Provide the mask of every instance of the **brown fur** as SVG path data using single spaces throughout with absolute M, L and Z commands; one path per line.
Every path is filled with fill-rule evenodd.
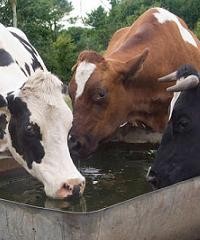
M 170 85 L 158 83 L 157 79 L 175 70 L 181 65 L 185 63 L 193 64 L 198 69 L 200 69 L 200 54 L 199 49 L 184 41 L 175 22 L 169 21 L 163 24 L 159 23 L 153 14 L 158 11 L 155 9 L 150 9 L 143 14 L 132 26 L 118 30 L 113 36 L 103 57 L 92 51 L 85 51 L 80 54 L 78 62 L 84 60 L 96 64 L 95 72 L 91 76 L 86 85 L 83 95 L 74 102 L 74 96 L 76 89 L 76 84 L 73 76 L 70 85 L 70 94 L 73 100 L 74 114 L 74 119 L 71 133 L 79 139 L 85 148 L 85 153 L 88 153 L 96 148 L 98 143 L 110 135 L 124 122 L 128 121 L 134 123 L 143 123 L 157 132 L 162 132 L 165 126 L 167 118 L 168 108 L 172 95 L 164 90 Z M 98 105 L 92 101 L 90 97 L 97 87 L 108 89 L 108 95 L 103 104 Z M 195 35 L 191 33 L 196 41 L 199 48 L 199 42 Z M 179 19 L 182 24 L 187 28 L 183 20 Z M 86 138 L 90 140 L 86 143 Z

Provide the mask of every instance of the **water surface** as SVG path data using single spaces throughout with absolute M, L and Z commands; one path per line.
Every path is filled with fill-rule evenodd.
M 81 212 L 97 210 L 126 200 L 151 191 L 150 187 L 145 180 L 146 173 L 151 161 L 154 156 L 154 150 L 152 150 L 152 146 L 127 144 L 117 144 L 114 143 L 110 144 L 103 145 L 89 160 L 76 161 L 76 165 L 78 165 L 79 169 L 86 178 L 86 188 L 83 197 L 79 200 L 73 201 L 53 200 L 46 197 L 43 188 L 42 184 L 21 170 L 16 171 L 6 175 L 0 176 L 0 197 L 3 198 L 15 201 L 29 204 L 37 206 L 70 211 L 76 211 Z

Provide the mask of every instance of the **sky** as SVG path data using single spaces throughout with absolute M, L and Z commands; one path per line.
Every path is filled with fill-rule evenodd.
M 76 24 L 74 25 L 79 26 L 83 26 L 82 19 L 82 18 L 86 17 L 87 13 L 89 13 L 93 10 L 97 8 L 101 5 L 106 11 L 109 11 L 110 7 L 108 0 L 69 0 L 69 2 L 71 2 L 74 9 L 70 14 L 70 17 L 74 17 L 78 16 L 78 20 Z M 67 26 L 68 26 L 68 23 L 64 24 Z

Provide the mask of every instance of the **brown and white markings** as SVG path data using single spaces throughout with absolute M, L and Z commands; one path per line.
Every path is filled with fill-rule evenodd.
M 167 121 L 167 114 L 172 94 L 164 90 L 172 83 L 159 84 L 156 80 L 160 77 L 176 70 L 181 64 L 188 63 L 193 64 L 195 67 L 200 68 L 200 62 L 199 41 L 193 33 L 188 28 L 183 20 L 166 10 L 161 8 L 152 8 L 147 11 L 134 22 L 132 26 L 120 29 L 114 34 L 104 55 L 103 56 L 93 51 L 83 51 L 79 56 L 77 62 L 74 67 L 74 74 L 70 82 L 69 91 L 73 104 L 73 114 L 74 118 L 69 140 L 70 152 L 82 156 L 90 154 L 97 148 L 99 143 L 106 139 L 114 133 L 116 129 L 125 123 L 129 122 L 135 125 L 146 126 L 157 132 L 162 132 Z

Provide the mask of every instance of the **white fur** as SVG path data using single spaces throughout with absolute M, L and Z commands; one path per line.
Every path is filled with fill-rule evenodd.
M 20 37 L 24 38 L 27 42 L 29 42 L 25 34 L 20 30 L 16 28 L 11 27 L 7 28 L 1 24 L 0 25 L 0 48 L 2 48 L 6 50 L 12 57 L 14 61 L 15 62 L 8 66 L 1 66 L 0 69 L 0 94 L 5 95 L 9 92 L 14 91 L 19 88 L 20 88 L 23 83 L 27 80 L 27 78 L 24 74 L 20 68 L 20 67 L 27 73 L 27 77 L 28 75 L 27 71 L 25 67 L 25 62 L 29 67 L 32 75 L 34 72 L 31 65 L 32 61 L 32 56 L 29 51 L 27 51 L 25 47 L 21 44 L 19 40 L 12 35 L 10 31 L 17 33 Z M 46 68 L 39 54 L 37 54 L 37 59 L 40 63 L 44 70 L 46 70 Z M 18 63 L 17 65 L 15 61 L 19 62 Z M 35 49 L 34 50 L 37 52 Z
M 177 25 L 179 29 L 181 35 L 184 41 L 185 41 L 189 43 L 195 47 L 198 47 L 196 42 L 190 32 L 183 26 L 182 25 L 177 17 L 177 16 L 170 12 L 164 9 L 160 8 L 157 8 L 155 9 L 159 12 L 155 13 L 154 14 L 154 15 L 158 21 L 158 22 L 162 24 L 168 21 L 174 21 Z
M 32 75 L 34 72 L 31 65 L 32 61 L 32 56 L 20 42 L 18 39 L 13 36 L 10 31 L 11 31 L 17 34 L 28 42 L 29 42 L 25 34 L 20 30 L 16 28 L 11 27 L 7 28 L 1 24 L 0 25 L 0 48 L 5 49 L 12 57 L 14 61 L 13 63 L 8 66 L 0 66 L 0 94 L 5 97 L 6 97 L 9 92 L 15 91 L 21 87 L 23 83 L 27 80 L 27 78 L 24 74 L 20 68 L 20 67 L 27 73 L 27 77 L 28 75 L 27 71 L 25 67 L 25 62 L 29 67 Z M 6 147 L 7 146 L 6 139 L 6 135 L 3 140 L 0 141 L 0 151 L 3 151 Z M 46 70 L 46 68 L 42 60 L 39 55 L 38 53 L 37 55 L 37 59 L 40 63 L 42 67 Z M 15 62 L 17 60 L 18 64 Z
M 10 31 L 17 33 L 21 37 L 25 36 L 19 29 L 11 28 L 7 28 L 1 24 L 0 25 L 0 48 L 2 48 L 9 52 L 12 57 L 13 57 L 14 61 L 16 60 L 18 63 L 23 69 L 27 74 L 28 77 L 28 74 L 25 67 L 25 63 L 28 64 L 29 67 L 32 75 L 33 71 L 34 72 L 31 66 L 32 60 L 32 56 L 29 51 L 28 52 L 22 43 L 16 38 L 13 36 L 9 30 L 10 29 L 12 30 Z M 37 54 L 37 58 L 40 63 L 45 70 L 46 68 L 42 60 L 39 55 L 40 54 Z M 16 77 L 13 73 L 13 77 L 12 78 L 14 82 L 14 80 L 16 81 Z M 26 42 L 27 41 L 27 37 L 25 37 Z M 18 67 L 19 69 L 19 67 L 16 63 L 16 67 Z M 15 79 L 13 79 L 14 77 L 15 77 Z M 35 49 L 34 50 L 37 52 Z
M 172 119 L 171 118 L 174 107 L 175 104 L 179 97 L 181 92 L 174 92 L 173 95 L 173 97 L 170 104 L 170 109 L 169 116 L 168 120 Z M 182 80 L 182 79 L 182 78 L 176 81 L 177 82 Z
M 30 43 L 27 37 L 24 33 L 24 31 L 23 33 L 20 29 L 13 27 L 7 27 L 6 29 L 10 31 L 11 32 L 15 33 L 21 37 L 25 40 Z
M 174 106 L 179 97 L 181 92 L 175 92 L 170 104 L 169 121 L 171 119 L 173 110 L 174 108 Z
M 76 95 L 76 99 L 81 96 L 84 90 L 86 84 L 91 75 L 94 71 L 96 67 L 96 65 L 95 64 L 84 61 L 78 65 L 75 76 L 75 80 L 77 85 Z
M 124 123 L 120 125 L 120 128 L 124 127 L 128 122 L 124 122 Z
M 85 178 L 80 173 L 75 166 L 70 156 L 67 144 L 67 136 L 72 124 L 72 112 L 66 104 L 61 91 L 61 81 L 56 77 L 48 72 L 38 71 L 28 80 L 20 91 L 18 95 L 22 100 L 26 102 L 28 108 L 31 113 L 30 120 L 35 123 L 40 127 L 42 138 L 42 144 L 44 148 L 45 154 L 40 164 L 33 162 L 32 169 L 28 169 L 27 165 L 22 156 L 19 155 L 12 146 L 11 140 L 9 135 L 9 149 L 16 160 L 32 175 L 39 179 L 44 185 L 46 194 L 51 197 L 56 198 L 56 193 L 64 183 L 71 179 L 78 179 L 80 184 L 85 182 Z
M 15 91 L 15 90 L 20 88 L 22 85 L 27 79 L 27 78 L 20 69 L 16 63 L 12 63 L 11 65 L 7 66 L 0 67 L 0 94 L 6 97 L 8 92 Z
M 38 71 L 35 75 L 31 65 L 32 61 L 32 56 L 18 39 L 13 36 L 10 32 L 11 31 L 16 33 L 28 42 L 28 40 L 24 33 L 18 29 L 12 28 L 6 28 L 0 23 L 0 47 L 6 50 L 12 57 L 14 62 L 8 66 L 4 66 L 0 67 L 0 94 L 6 97 L 7 93 L 14 91 L 14 97 L 19 97 L 26 103 L 28 108 L 31 113 L 31 121 L 38 124 L 42 135 L 42 139 L 41 143 L 44 148 L 45 154 L 40 165 L 34 162 L 31 169 L 28 168 L 25 160 L 15 150 L 12 146 L 12 142 L 8 130 L 8 126 L 3 140 L 0 141 L 0 150 L 4 150 L 7 146 L 15 159 L 31 174 L 41 181 L 44 185 L 46 194 L 51 197 L 57 197 L 56 193 L 61 188 L 63 184 L 70 180 L 77 179 L 75 181 L 83 184 L 81 191 L 83 192 L 85 179 L 79 172 L 74 165 L 70 156 L 67 144 L 67 135 L 71 127 L 72 119 L 72 113 L 64 101 L 61 91 L 61 82 L 58 78 L 46 71 L 46 68 L 38 53 L 36 57 L 45 71 Z M 0 113 L 6 113 L 9 122 L 10 114 L 7 108 L 1 108 Z M 28 73 L 24 64 L 28 64 L 32 76 L 27 80 Z M 26 77 L 20 68 L 21 68 L 27 73 Z M 26 82 L 22 89 L 20 89 L 24 82 Z
M 174 107 L 175 104 L 180 95 L 181 92 L 175 92 L 170 104 L 170 109 L 169 118 L 168 118 L 170 121 Z

